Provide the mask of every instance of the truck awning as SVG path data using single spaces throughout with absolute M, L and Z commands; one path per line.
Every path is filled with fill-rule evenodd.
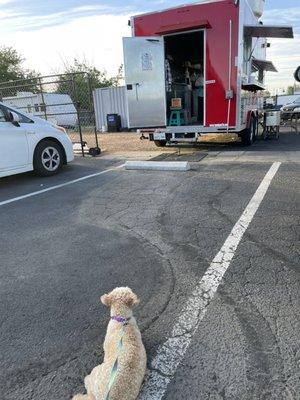
M 292 26 L 279 26 L 257 25 L 248 25 L 246 26 L 245 27 L 245 35 L 253 37 L 270 38 L 294 38 Z
M 160 27 L 156 34 L 162 35 L 164 34 L 175 33 L 180 31 L 184 31 L 192 29 L 209 28 L 211 28 L 211 26 L 208 21 L 209 20 L 196 20 L 198 21 L 194 21 L 183 23 L 181 22 L 177 24 L 168 25 L 164 25 Z
M 270 61 L 253 58 L 252 61 L 252 65 L 258 69 L 259 70 L 269 71 L 274 72 L 278 72 L 276 68 L 272 62 Z

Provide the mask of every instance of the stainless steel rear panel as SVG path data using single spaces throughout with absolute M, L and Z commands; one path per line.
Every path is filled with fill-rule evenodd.
M 160 37 L 133 37 L 133 38 L 123 38 L 125 74 L 127 102 L 128 104 L 129 128 L 158 127 L 166 125 L 166 98 L 165 75 L 165 66 L 164 39 Z

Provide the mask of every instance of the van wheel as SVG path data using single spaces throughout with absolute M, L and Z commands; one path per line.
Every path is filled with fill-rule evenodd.
M 244 130 L 241 136 L 243 146 L 251 146 L 256 139 L 257 131 L 257 120 L 256 118 L 252 116 L 250 122 L 250 127 Z
M 167 143 L 167 141 L 163 140 L 159 141 L 158 140 L 154 141 L 154 142 L 157 147 L 165 147 Z
M 62 167 L 63 163 L 63 152 L 61 146 L 55 142 L 50 140 L 46 140 L 39 143 L 35 149 L 33 162 L 34 170 L 38 175 L 43 176 L 51 176 L 57 174 Z

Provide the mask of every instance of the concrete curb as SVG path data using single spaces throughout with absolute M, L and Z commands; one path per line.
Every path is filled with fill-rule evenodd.
M 170 162 L 164 161 L 160 162 L 156 161 L 127 161 L 125 164 L 125 169 L 128 170 L 148 170 L 169 171 L 189 171 L 191 168 L 189 162 Z

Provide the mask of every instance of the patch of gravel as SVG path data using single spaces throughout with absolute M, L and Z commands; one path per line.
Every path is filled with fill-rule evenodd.
M 140 140 L 141 135 L 137 133 L 128 132 L 123 132 L 121 133 L 99 133 L 98 136 L 99 144 L 103 152 L 111 153 L 130 152 L 145 152 L 149 151 L 151 152 L 155 151 L 160 153 L 163 152 L 172 152 L 176 151 L 176 146 L 167 146 L 164 148 L 157 147 L 154 143 L 147 140 Z M 198 143 L 210 143 L 208 142 L 217 143 L 228 143 L 232 142 L 237 141 L 237 137 L 234 135 L 230 135 L 218 134 L 216 135 L 208 135 L 201 138 Z M 84 140 L 87 141 L 89 146 L 94 146 L 94 142 L 95 140 L 93 135 L 84 135 Z

